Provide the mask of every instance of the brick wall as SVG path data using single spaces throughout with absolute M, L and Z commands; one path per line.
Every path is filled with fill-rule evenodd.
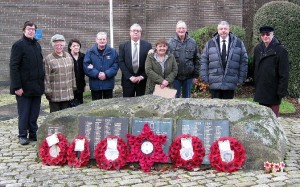
M 109 0 L 42 0 L 29 0 L 27 1 L 13 0 L 0 1 L 0 17 L 1 21 L 0 30 L 0 82 L 4 82 L 9 80 L 9 65 L 10 51 L 12 44 L 22 36 L 21 27 L 26 20 L 30 20 L 36 23 L 43 32 L 43 38 L 40 42 L 42 46 L 44 55 L 49 54 L 52 50 L 50 43 L 50 39 L 55 33 L 63 34 L 67 40 L 74 38 L 78 38 L 82 43 L 82 51 L 84 52 L 94 43 L 96 34 L 100 31 L 105 31 L 109 33 Z M 157 38 L 162 37 L 170 38 L 175 32 L 175 26 L 178 20 L 184 20 L 187 24 L 190 32 L 209 24 L 215 24 L 222 20 L 226 20 L 230 22 L 228 23 L 242 26 L 243 22 L 242 5 L 242 0 L 156 0 L 113 0 L 113 5 L 114 47 L 118 49 L 119 44 L 129 39 L 129 27 L 134 23 L 139 23 L 143 29 L 143 38 L 149 41 L 153 44 Z

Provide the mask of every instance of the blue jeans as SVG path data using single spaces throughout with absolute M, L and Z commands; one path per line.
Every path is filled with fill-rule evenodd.
M 179 98 L 181 95 L 181 88 L 182 90 L 182 98 L 190 98 L 192 85 L 193 83 L 193 78 L 189 79 L 183 80 L 179 80 L 175 79 L 173 84 L 175 89 L 177 90 L 176 97 L 177 98 Z

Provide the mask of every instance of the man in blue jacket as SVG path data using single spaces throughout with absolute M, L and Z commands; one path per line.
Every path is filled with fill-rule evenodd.
M 19 118 L 18 117 L 19 138 L 19 142 L 21 145 L 25 145 L 29 144 L 29 141 L 37 141 L 37 137 L 36 133 L 38 128 L 37 121 L 39 115 L 41 102 L 41 97 L 44 92 L 44 75 L 45 77 L 43 62 L 42 50 L 40 45 L 34 37 L 37 27 L 34 23 L 30 21 L 25 21 L 23 28 L 23 37 L 19 40 L 13 44 L 11 51 L 10 64 L 10 78 L 11 82 L 10 89 L 10 93 L 16 96 L 18 112 Z
M 113 91 L 115 83 L 115 77 L 117 73 L 119 68 L 118 61 L 118 55 L 115 49 L 107 45 L 107 33 L 103 32 L 99 32 L 96 37 L 96 44 L 91 48 L 87 50 L 84 60 L 83 64 L 85 73 L 89 78 L 89 85 L 91 92 L 92 96 L 92 100 L 104 99 L 113 98 Z
M 213 37 L 213 38 L 206 43 L 201 59 L 201 69 L 200 71 L 201 79 L 204 83 L 208 83 L 211 95 L 211 98 L 230 99 L 234 98 L 234 92 L 238 84 L 242 84 L 246 80 L 248 68 L 248 56 L 243 42 L 232 33 L 230 31 L 229 24 L 225 21 L 221 21 L 217 26 L 218 31 Z

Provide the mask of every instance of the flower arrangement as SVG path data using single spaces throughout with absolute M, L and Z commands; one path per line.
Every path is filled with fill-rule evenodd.
M 215 169 L 220 172 L 231 172 L 239 170 L 242 166 L 246 160 L 246 153 L 245 149 L 242 144 L 235 139 L 236 138 L 228 137 L 222 137 L 217 140 L 211 145 L 210 150 L 209 158 L 211 166 Z M 228 162 L 222 160 L 220 152 L 219 143 L 221 141 L 226 141 L 227 139 L 230 143 L 230 150 L 234 152 L 234 156 L 232 160 Z
M 62 165 L 66 163 L 67 159 L 66 160 L 67 149 L 68 145 L 67 140 L 65 136 L 59 133 L 54 135 L 58 136 L 56 137 L 58 138 L 58 142 L 53 145 L 49 146 L 47 139 L 46 137 L 42 142 L 39 150 L 40 156 L 42 160 L 42 164 L 49 165 Z
M 148 123 L 147 122 L 144 126 L 140 135 L 136 136 L 129 134 L 127 134 L 128 142 L 130 149 L 129 154 L 127 158 L 127 162 L 139 162 L 139 164 L 144 172 L 149 172 L 154 162 L 167 162 L 168 158 L 166 154 L 164 152 L 162 148 L 162 146 L 166 141 L 167 136 L 165 135 L 155 135 L 154 133 L 149 127 Z
M 95 155 L 95 159 L 99 168 L 107 170 L 117 170 L 125 166 L 126 164 L 126 159 L 128 151 L 127 145 L 123 139 L 117 136 L 108 136 L 97 144 L 94 154 Z M 114 146 L 110 146 L 108 142 L 111 142 L 109 141 L 113 142 Z
M 186 134 L 180 136 L 175 139 L 170 147 L 169 151 L 169 155 L 172 161 L 176 167 L 184 168 L 188 170 L 191 170 L 200 166 L 205 155 L 205 150 L 201 140 L 198 137 L 189 135 L 190 134 Z M 182 142 L 184 142 L 181 140 L 191 140 L 191 144 L 192 148 L 188 149 L 182 147 L 184 146 Z M 187 146 L 185 147 L 189 147 L 191 146 Z
M 80 136 L 77 136 L 75 140 L 69 145 L 67 152 L 67 157 L 68 165 L 71 167 L 79 168 L 87 165 L 89 161 L 90 157 L 90 152 L 88 140 L 84 137 Z M 79 140 L 83 140 L 84 142 L 84 146 L 82 151 L 77 151 L 75 150 L 76 146 L 76 142 Z
M 268 162 L 264 162 L 264 166 L 266 174 L 267 173 L 275 173 L 280 170 L 282 173 L 285 166 L 284 162 L 276 163 L 271 162 L 273 163 L 271 163 L 267 161 Z

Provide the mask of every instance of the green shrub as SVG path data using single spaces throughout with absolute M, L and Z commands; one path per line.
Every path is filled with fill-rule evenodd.
M 191 37 L 196 40 L 199 49 L 199 53 L 202 54 L 202 50 L 204 49 L 206 42 L 210 40 L 217 31 L 217 25 L 208 25 L 208 26 L 201 28 L 191 33 Z M 245 39 L 245 31 L 242 27 L 234 25 L 230 25 L 230 31 L 236 35 L 238 37 L 243 40 Z
M 256 45 L 259 40 L 259 27 L 263 25 L 269 25 L 275 28 L 274 34 L 281 43 L 285 46 L 289 53 L 290 73 L 289 82 L 289 86 L 288 90 L 291 97 L 300 97 L 300 73 L 299 69 L 300 65 L 300 12 L 300 6 L 293 3 L 282 1 L 274 1 L 265 4 L 257 11 L 254 17 L 253 28 L 253 44 Z

